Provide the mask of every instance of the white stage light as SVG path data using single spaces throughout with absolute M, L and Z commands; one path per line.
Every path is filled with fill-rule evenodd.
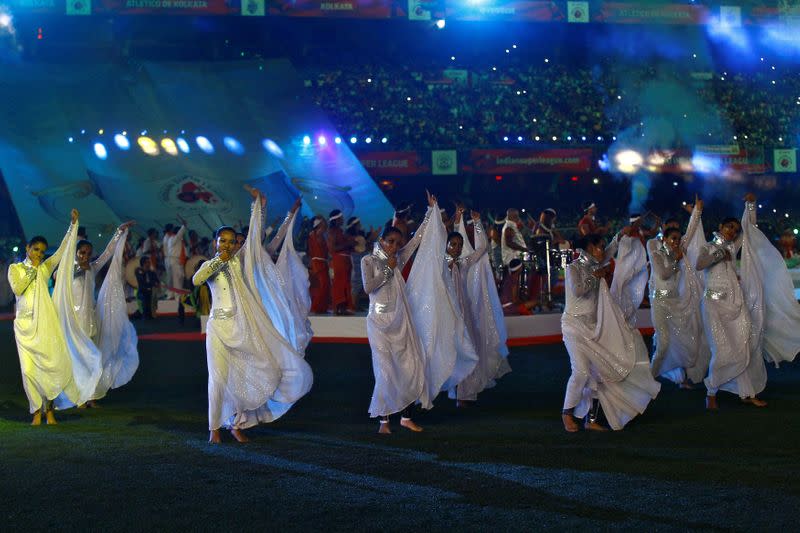
M 176 143 L 181 152 L 185 154 L 191 153 L 190 152 L 190 147 L 187 141 L 183 138 L 180 137 L 176 139 Z
M 443 19 L 441 19 L 436 21 L 436 27 L 441 30 L 442 29 L 444 29 L 446 25 L 446 21 Z
M 129 139 L 125 136 L 121 134 L 116 134 L 114 137 L 115 144 L 122 150 L 128 150 L 130 147 L 130 143 Z
M 209 154 L 214 154 L 214 149 L 213 144 L 207 138 L 203 136 L 196 137 L 196 142 L 198 146 L 204 153 Z
M 327 140 L 325 136 L 319 136 L 318 139 L 318 143 L 319 145 L 324 146 L 327 144 Z
M 356 144 L 358 141 L 357 137 L 353 136 L 350 139 L 350 143 L 352 144 Z
M 636 172 L 641 167 L 644 162 L 642 155 L 634 150 L 623 150 L 616 154 L 615 159 L 618 171 L 628 174 Z
M 106 160 L 108 155 L 106 147 L 102 144 L 103 143 L 98 142 L 94 144 L 94 152 L 97 157 L 102 160 Z
M 341 144 L 342 140 L 341 137 L 337 136 L 336 138 L 335 136 L 334 142 L 337 144 Z
M 303 144 L 307 146 L 310 145 L 311 141 L 311 138 L 307 135 L 303 137 Z

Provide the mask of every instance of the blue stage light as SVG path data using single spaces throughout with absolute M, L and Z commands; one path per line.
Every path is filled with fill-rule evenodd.
M 74 142 L 74 138 L 70 136 L 69 138 L 68 136 L 68 141 L 69 143 L 73 143 Z
M 106 160 L 108 155 L 106 147 L 102 143 L 98 142 L 94 144 L 94 152 L 97 157 L 102 160 Z
M 337 144 L 341 144 L 342 140 L 341 137 L 337 136 L 336 138 L 335 136 L 334 142 Z
M 310 145 L 311 141 L 311 140 L 310 136 L 306 135 L 303 138 L 303 144 L 307 146 Z
M 225 147 L 231 152 L 237 155 L 242 155 L 245 150 L 241 143 L 236 139 L 230 136 L 225 136 L 223 140 Z
M 350 139 L 350 143 L 352 144 L 356 144 L 358 141 L 357 137 L 353 136 Z
M 119 149 L 124 150 L 128 150 L 130 147 L 130 143 L 129 139 L 125 136 L 121 134 L 116 134 L 114 137 L 115 144 L 117 145 Z
M 262 142 L 262 146 L 271 154 L 279 158 L 284 158 L 284 153 L 277 143 L 270 139 L 264 139 Z
M 367 137 L 365 140 L 366 143 L 369 144 L 372 142 L 372 138 L 371 137 Z
M 327 144 L 327 140 L 326 137 L 321 135 L 321 136 L 318 137 L 318 143 L 320 146 L 324 146 Z
M 435 24 L 438 29 L 444 29 L 446 25 L 446 23 L 445 19 L 438 19 Z
M 180 137 L 176 139 L 176 143 L 181 152 L 185 153 L 186 154 L 190 153 L 190 147 L 187 141 L 183 138 Z

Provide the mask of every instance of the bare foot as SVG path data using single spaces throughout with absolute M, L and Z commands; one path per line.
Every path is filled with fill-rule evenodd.
M 744 398 L 743 397 L 742 402 L 753 405 L 756 407 L 762 408 L 767 406 L 767 402 L 760 399 L 756 397 L 752 397 L 750 398 Z
M 610 430 L 608 428 L 602 425 L 597 422 L 586 422 L 584 426 L 585 429 L 589 431 L 605 432 Z
M 41 413 L 42 412 L 38 411 L 33 414 L 33 418 L 31 424 L 33 426 L 37 426 L 41 425 L 42 420 Z
M 389 422 L 387 421 L 381 421 L 378 433 L 381 434 L 390 434 L 392 433 L 390 429 Z
M 412 419 L 408 418 L 401 418 L 400 425 L 414 432 L 422 432 L 423 428 L 417 425 Z
M 231 434 L 237 442 L 241 443 L 245 443 L 250 442 L 249 438 L 243 434 L 241 430 L 234 428 L 235 429 L 231 429 Z
M 715 411 L 719 409 L 717 401 L 716 396 L 707 396 L 706 399 L 706 409 L 709 410 Z
M 46 413 L 46 420 L 48 425 L 56 425 L 57 423 L 56 419 L 55 419 L 53 410 L 48 410 Z
M 216 430 L 212 430 L 210 431 L 209 442 L 211 444 L 219 444 L 221 443 L 221 439 L 219 430 L 218 429 Z
M 562 421 L 564 425 L 565 430 L 572 433 L 577 432 L 581 429 L 578 423 L 572 415 L 566 413 L 562 413 Z

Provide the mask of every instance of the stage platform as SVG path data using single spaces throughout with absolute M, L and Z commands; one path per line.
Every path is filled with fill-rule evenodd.
M 562 339 L 560 325 L 561 313 L 543 313 L 531 316 L 506 317 L 505 321 L 508 333 L 508 346 L 523 346 L 560 343 Z M 314 333 L 313 342 L 318 343 L 367 344 L 366 315 L 362 313 L 352 316 L 314 315 L 310 317 L 312 329 Z M 140 335 L 141 340 L 199 341 L 204 339 L 204 329 L 207 317 L 200 317 L 202 332 L 159 333 Z M 638 310 L 637 321 L 640 331 L 644 334 L 653 334 L 649 308 Z

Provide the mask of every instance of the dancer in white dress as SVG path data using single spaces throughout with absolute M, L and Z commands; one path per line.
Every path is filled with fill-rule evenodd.
M 695 203 L 686 233 L 683 237 L 677 227 L 666 227 L 661 239 L 648 240 L 648 249 L 651 267 L 649 286 L 650 290 L 651 315 L 655 331 L 653 342 L 654 347 L 651 368 L 654 376 L 662 376 L 687 389 L 691 388 L 690 383 L 700 383 L 706 375 L 710 358 L 710 351 L 705 335 L 700 306 L 702 295 L 702 281 L 690 258 L 688 246 L 697 241 L 695 237 L 698 232 L 702 233 L 701 219 L 703 203 L 699 198 Z
M 793 288 L 785 265 L 776 249 L 756 226 L 755 196 L 750 192 L 745 198 L 745 210 L 740 223 L 735 217 L 723 220 L 713 240 L 703 247 L 697 259 L 697 269 L 705 271 L 705 291 L 703 301 L 704 324 L 712 355 L 708 376 L 705 381 L 707 389 L 706 408 L 718 410 L 717 391 L 722 390 L 738 395 L 743 402 L 763 408 L 768 404 L 757 396 L 766 388 L 767 377 L 765 358 L 775 363 L 793 360 L 800 348 L 800 308 L 793 297 Z M 734 262 L 738 251 L 742 252 L 741 283 Z
M 636 299 L 640 302 L 644 291 L 642 272 L 646 273 L 643 247 L 639 241 L 630 237 L 615 237 L 607 250 L 602 236 L 594 234 L 588 236 L 578 259 L 566 268 L 566 305 L 562 318 L 563 339 L 569 353 L 572 370 L 566 389 L 562 418 L 566 431 L 576 432 L 581 428 L 575 418 L 586 418 L 595 399 L 599 401 L 585 425 L 586 429 L 603 431 L 604 427 L 597 422 L 597 408 L 601 407 L 611 429 L 620 430 L 633 418 L 644 411 L 649 403 L 659 392 L 660 386 L 650 373 L 647 349 L 634 323 Z M 635 261 L 620 254 L 617 258 L 617 267 L 613 289 L 618 299 L 613 298 L 604 278 L 608 271 L 608 262 L 616 250 L 624 245 L 627 254 L 634 254 Z M 621 246 L 620 239 L 628 239 Z
M 238 252 L 234 254 L 236 231 L 230 227 L 222 227 L 215 233 L 217 256 L 203 264 L 192 279 L 195 286 L 207 282 L 211 288 L 213 305 L 207 328 L 206 346 L 209 375 L 208 386 L 210 443 L 220 443 L 220 427 L 230 428 L 232 434 L 240 443 L 248 440 L 241 430 L 265 422 L 272 422 L 287 412 L 293 404 L 310 390 L 313 380 L 311 369 L 302 356 L 274 326 L 264 307 L 256 278 L 256 270 L 265 252 L 260 241 L 261 231 L 253 231 Z M 248 188 L 254 197 L 251 229 L 259 226 L 264 198 L 254 189 Z
M 455 217 L 455 231 L 448 240 L 446 256 L 452 277 L 457 301 L 464 316 L 470 336 L 474 344 L 479 360 L 474 370 L 450 392 L 450 398 L 456 398 L 458 406 L 462 407 L 475 400 L 480 392 L 495 385 L 495 381 L 512 370 L 507 361 L 508 349 L 506 345 L 507 337 L 502 307 L 487 254 L 487 240 L 478 212 L 473 211 L 471 215 L 474 226 L 474 236 L 475 248 L 470 245 L 463 219 L 464 207 L 458 206 Z
M 56 424 L 52 406 L 64 408 L 73 406 L 78 396 L 78 392 L 73 381 L 72 363 L 55 306 L 48 290 L 48 280 L 59 263 L 71 265 L 73 261 L 72 254 L 64 255 L 70 239 L 76 239 L 78 224 L 78 211 L 73 209 L 71 215 L 71 224 L 60 246 L 52 256 L 45 260 L 44 256 L 48 246 L 45 237 L 34 236 L 26 246 L 26 260 L 9 266 L 8 279 L 12 290 L 16 297 L 16 309 L 14 329 L 21 369 L 23 386 L 29 401 L 30 411 L 33 415 L 32 425 L 40 425 L 43 412 L 49 424 Z
M 361 258 L 361 268 L 363 285 L 370 301 L 367 319 L 367 332 L 371 348 L 375 385 L 369 409 L 370 417 L 381 417 L 379 434 L 391 434 L 389 416 L 399 412 L 401 416 L 400 425 L 418 433 L 423 429 L 412 420 L 413 405 L 419 404 L 428 409 L 432 403 L 425 382 L 425 359 L 422 345 L 412 317 L 406 294 L 406 286 L 401 271 L 419 245 L 433 211 L 429 208 L 427 215 L 412 239 L 402 246 L 403 234 L 398 228 L 387 226 L 382 233 L 371 254 Z M 429 207 L 435 203 L 435 198 L 428 195 Z
M 101 255 L 92 262 L 93 246 L 89 240 L 78 241 L 75 257 L 76 261 L 72 283 L 72 305 L 78 325 L 82 333 L 91 339 L 99 351 L 90 350 L 93 354 L 101 356 L 101 374 L 91 397 L 84 405 L 94 407 L 97 400 L 103 398 L 111 388 L 116 388 L 129 382 L 138 367 L 137 335 L 128 317 L 122 275 L 122 264 L 128 228 L 136 222 L 130 221 L 119 226 Z M 100 297 L 96 299 L 96 276 L 109 261 L 113 261 L 100 289 Z

